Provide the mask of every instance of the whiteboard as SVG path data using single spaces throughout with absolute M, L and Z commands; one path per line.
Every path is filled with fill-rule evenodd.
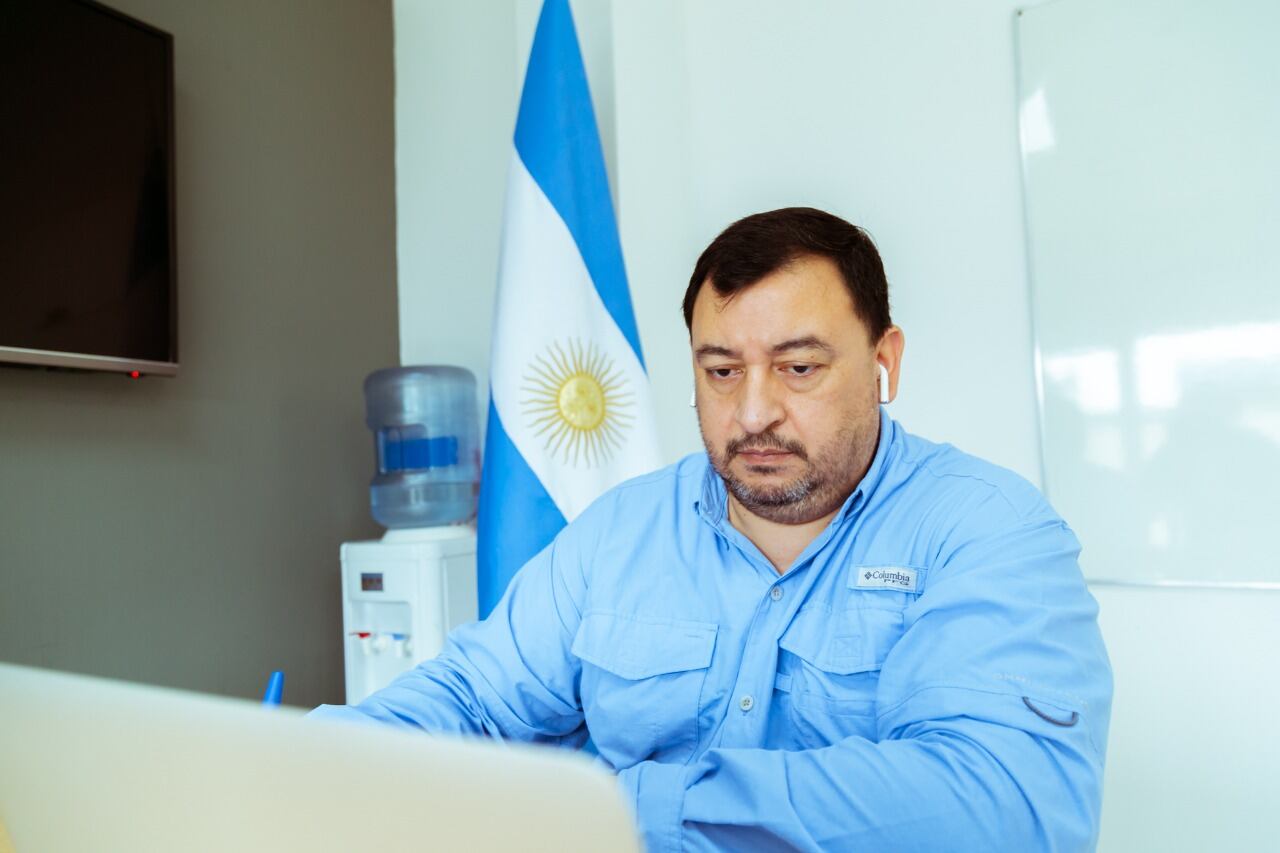
M 1083 542 L 1082 567 L 1089 579 L 1138 582 L 1280 583 L 1276 541 L 1280 534 L 1280 57 L 1280 3 L 1242 0 L 1062 0 L 1018 12 L 1017 23 L 1020 125 L 1046 493 Z

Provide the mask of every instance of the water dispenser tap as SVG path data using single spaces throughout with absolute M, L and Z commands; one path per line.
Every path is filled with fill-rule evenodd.
M 353 631 L 349 633 L 360 640 L 362 653 L 366 655 L 370 654 L 371 650 L 371 644 L 372 632 L 366 631 Z
M 408 657 L 410 654 L 410 647 L 408 635 L 403 633 L 396 633 L 394 632 L 390 635 L 394 644 L 395 653 L 399 657 Z

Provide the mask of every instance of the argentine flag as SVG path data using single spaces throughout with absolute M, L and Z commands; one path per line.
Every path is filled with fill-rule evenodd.
M 507 191 L 492 344 L 490 401 L 478 517 L 478 593 L 481 618 L 495 607 L 512 576 L 599 495 L 619 482 L 657 468 L 660 461 L 650 393 L 629 293 L 596 122 L 568 0 L 545 0 L 532 45 L 517 122 Z

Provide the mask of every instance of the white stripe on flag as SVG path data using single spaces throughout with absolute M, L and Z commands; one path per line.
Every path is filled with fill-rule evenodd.
M 568 522 L 572 520 L 603 492 L 625 480 L 657 468 L 660 460 L 648 379 L 637 357 L 600 299 L 569 230 L 516 153 L 509 171 L 498 289 L 496 298 L 491 377 L 492 399 L 508 435 Z M 609 418 L 619 428 L 620 444 L 593 459 L 581 452 L 575 460 L 563 439 L 557 448 L 553 438 L 558 416 L 547 409 L 545 387 L 536 373 L 538 364 L 549 365 L 555 379 L 559 374 L 553 354 L 558 346 L 560 352 L 597 353 L 619 380 Z

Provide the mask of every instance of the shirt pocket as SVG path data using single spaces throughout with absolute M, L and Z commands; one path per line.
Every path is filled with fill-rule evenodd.
M 570 650 L 583 662 L 580 691 L 587 727 L 599 753 L 619 767 L 660 754 L 666 757 L 691 755 L 698 741 L 702 691 L 712 658 L 718 629 L 717 624 L 592 609 L 584 614 Z
M 779 640 L 778 674 L 775 679 L 776 701 L 797 742 L 806 749 L 827 746 L 854 735 L 876 741 L 876 695 L 880 669 L 889 651 L 904 632 L 903 604 L 895 599 L 863 601 L 859 596 L 846 610 L 833 612 L 822 606 L 801 610 Z

